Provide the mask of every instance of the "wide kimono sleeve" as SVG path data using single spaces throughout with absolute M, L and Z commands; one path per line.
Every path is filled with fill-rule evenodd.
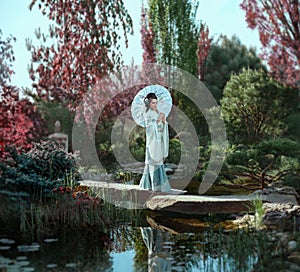
M 168 123 L 166 122 L 165 121 L 164 126 L 162 133 L 162 144 L 163 154 L 163 158 L 164 158 L 168 157 L 169 145 L 169 138 Z

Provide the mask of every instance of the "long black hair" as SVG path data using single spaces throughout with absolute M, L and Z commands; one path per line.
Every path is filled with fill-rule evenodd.
M 148 111 L 150 107 L 150 103 L 152 99 L 157 99 L 157 97 L 155 93 L 148 93 L 146 97 L 145 96 L 144 101 L 146 108 L 146 112 Z

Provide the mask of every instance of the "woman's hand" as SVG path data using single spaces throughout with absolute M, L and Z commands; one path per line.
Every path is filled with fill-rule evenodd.
M 164 124 L 166 121 L 166 119 L 164 113 L 160 113 L 158 118 L 157 121 L 158 122 L 162 121 Z

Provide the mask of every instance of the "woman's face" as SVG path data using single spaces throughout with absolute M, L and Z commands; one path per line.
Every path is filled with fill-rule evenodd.
M 157 99 L 151 99 L 150 102 L 150 107 L 152 110 L 156 110 L 157 108 Z

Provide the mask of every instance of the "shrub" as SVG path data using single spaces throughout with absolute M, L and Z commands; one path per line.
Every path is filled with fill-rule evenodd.
M 73 155 L 68 153 L 57 144 L 51 141 L 43 141 L 39 143 L 36 143 L 30 151 L 19 155 L 15 149 L 8 150 L 11 156 L 12 160 L 10 163 L 0 163 L 0 194 L 16 197 L 16 193 L 19 193 L 20 197 L 27 195 L 33 200 L 37 200 L 49 196 L 52 190 L 61 186 L 65 186 L 70 178 L 70 174 L 76 180 L 78 176 L 75 159 L 77 159 Z
M 294 176 L 299 172 L 300 159 L 300 145 L 298 142 L 285 138 L 277 138 L 279 139 L 263 141 L 255 145 L 245 146 L 241 145 L 237 147 L 232 147 L 227 155 L 225 163 L 227 174 L 246 176 L 260 180 L 261 178 L 265 178 L 269 181 L 285 180 L 285 177 L 289 176 L 288 180 L 295 179 L 291 177 Z
M 239 75 L 233 75 L 226 85 L 224 91 L 224 96 L 221 101 L 222 109 L 222 113 L 226 122 L 228 136 L 233 142 L 253 144 L 265 139 L 269 139 L 275 137 L 283 135 L 287 128 L 287 117 L 297 106 L 297 93 L 293 90 L 277 82 L 270 77 L 262 70 L 255 71 L 243 69 Z
M 53 141 L 42 141 L 39 143 L 35 143 L 33 148 L 28 152 L 20 155 L 17 158 L 18 167 L 20 171 L 26 174 L 31 174 L 35 173 L 45 178 L 52 180 L 60 180 L 62 181 L 66 179 L 68 174 L 77 172 L 76 161 L 75 162 L 76 157 L 72 154 L 68 153 L 55 142 Z

